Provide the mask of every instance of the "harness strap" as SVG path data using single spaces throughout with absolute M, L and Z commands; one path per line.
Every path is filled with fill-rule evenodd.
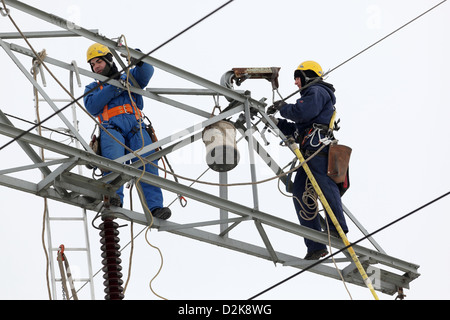
M 109 119 L 115 116 L 122 114 L 134 114 L 136 118 L 136 120 L 138 120 L 142 117 L 142 113 L 141 112 L 135 105 L 136 104 L 131 105 L 129 104 L 125 104 L 123 105 L 117 106 L 108 110 L 108 105 L 104 105 L 103 111 L 97 118 L 100 123 L 104 121 L 109 121 Z M 102 90 L 104 86 L 100 85 L 100 90 Z
M 137 120 L 139 120 L 142 116 L 142 114 L 140 110 L 134 106 L 133 106 L 129 104 L 125 104 L 123 105 L 117 106 L 113 108 L 108 110 L 108 105 L 105 105 L 104 110 L 103 108 L 103 113 L 101 114 L 97 117 L 99 121 L 100 122 L 105 121 L 109 121 L 109 119 L 115 116 L 122 114 L 134 114 Z
M 303 146 L 309 138 L 314 137 L 314 136 L 317 132 L 319 135 L 319 141 L 321 138 L 320 133 L 321 131 L 325 131 L 326 135 L 325 133 L 324 137 L 328 135 L 329 134 L 328 127 L 327 125 L 322 124 L 318 124 L 314 123 L 312 127 L 305 130 L 303 136 L 302 136 L 297 133 L 296 139 L 301 138 L 302 138 L 301 144 L 302 148 Z

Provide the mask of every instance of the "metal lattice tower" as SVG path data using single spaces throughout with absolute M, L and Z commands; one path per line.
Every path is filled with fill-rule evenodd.
M 246 206 L 228 198 L 227 173 L 218 174 L 220 187 L 218 195 L 147 173 L 142 176 L 141 181 L 157 186 L 166 191 L 192 199 L 211 207 L 219 209 L 219 219 L 178 223 L 173 220 L 165 221 L 154 219 L 152 228 L 201 241 L 271 261 L 277 264 L 303 269 L 312 263 L 279 249 L 266 230 L 272 228 L 300 238 L 308 238 L 328 245 L 328 235 L 271 215 L 259 207 L 255 157 L 260 159 L 276 175 L 285 172 L 253 134 L 258 132 L 254 119 L 255 115 L 269 119 L 265 111 L 265 99 L 255 99 L 247 92 L 241 92 L 210 81 L 150 56 L 146 56 L 143 61 L 161 70 L 191 83 L 193 88 L 156 88 L 140 89 L 133 87 L 129 90 L 148 98 L 200 117 L 201 121 L 167 137 L 160 137 L 159 141 L 144 148 L 140 154 L 162 147 L 163 148 L 145 159 L 149 161 L 175 153 L 192 144 L 201 142 L 202 129 L 224 119 L 231 119 L 247 145 L 251 183 L 249 187 L 254 206 Z M 72 147 L 32 133 L 27 133 L 13 126 L 0 109 L 0 134 L 12 138 L 20 137 L 16 142 L 25 150 L 33 163 L 26 168 L 40 170 L 44 177 L 38 181 L 30 181 L 13 178 L 8 175 L 25 169 L 21 167 L 0 170 L 0 185 L 97 212 L 101 207 L 105 197 L 113 196 L 117 188 L 126 182 L 141 177 L 140 164 L 123 164 L 132 159 L 134 155 L 127 155 L 115 160 L 106 159 L 93 153 L 87 143 L 68 119 L 61 112 L 57 115 L 67 126 L 68 131 L 79 141 L 81 147 Z M 402 288 L 409 288 L 409 283 L 419 276 L 418 265 L 388 255 L 374 239 L 369 237 L 373 249 L 358 245 L 352 246 L 378 291 L 392 295 Z M 108 46 L 114 54 L 125 53 L 125 48 L 116 42 L 97 33 L 72 24 L 65 20 L 16 1 L 6 0 L 8 5 L 66 30 L 58 32 L 37 32 L 34 36 L 79 36 Z M 13 36 L 0 33 L 0 45 L 37 90 L 51 104 L 50 99 L 43 88 L 35 81 L 17 58 L 17 54 L 34 58 L 33 52 L 25 47 L 4 41 Z M 225 97 L 229 103 L 228 107 L 216 115 L 185 103 L 183 98 L 188 96 Z M 231 230 L 239 226 L 253 224 L 265 246 L 259 246 L 234 238 L 230 234 Z M 91 79 L 107 80 L 107 78 L 72 64 L 68 64 L 48 56 L 43 60 L 47 63 Z M 119 219 L 129 220 L 145 226 L 149 224 L 146 214 L 121 208 L 114 208 L 106 211 Z M 340 270 L 346 282 L 361 286 L 365 285 L 349 256 L 339 260 L 346 265 Z M 72 172 L 73 168 L 87 164 L 104 169 L 112 173 L 97 180 L 79 173 Z M 339 280 L 340 276 L 330 261 L 326 261 L 308 270 L 314 273 Z M 58 155 L 60 160 L 43 161 L 36 155 L 31 146 L 42 148 Z M 365 236 L 369 234 L 344 204 L 344 212 Z M 343 248 L 341 240 L 332 238 L 330 245 L 337 250 Z M 199 228 L 213 225 L 219 226 L 220 232 L 204 231 Z M 129 48 L 131 56 L 138 59 L 142 57 L 142 53 Z M 109 84 L 121 87 L 121 83 L 110 79 Z M 285 176 L 281 181 L 288 186 L 289 181 Z M 180 101 L 167 96 L 181 96 Z

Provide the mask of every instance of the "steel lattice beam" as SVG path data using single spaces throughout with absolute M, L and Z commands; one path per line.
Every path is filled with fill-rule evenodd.
M 220 219 L 214 219 L 206 221 L 194 221 L 182 224 L 154 219 L 152 228 L 194 239 L 251 255 L 285 265 L 302 269 L 308 266 L 310 262 L 280 251 L 265 230 L 266 227 L 274 228 L 298 237 L 311 239 L 318 242 L 328 244 L 328 238 L 325 234 L 276 217 L 259 209 L 256 185 L 252 187 L 254 198 L 254 207 L 248 207 L 230 200 L 225 196 L 217 196 L 161 177 L 146 173 L 141 177 L 140 164 L 128 165 L 122 163 L 135 156 L 129 155 L 112 161 L 92 153 L 76 130 L 65 121 L 71 131 L 88 151 L 82 150 L 24 131 L 13 126 L 0 110 L 0 134 L 13 139 L 20 137 L 17 142 L 26 153 L 33 164 L 25 166 L 0 170 L 0 185 L 90 210 L 99 211 L 105 196 L 112 196 L 121 182 L 138 178 L 142 181 L 176 194 L 180 194 L 233 215 L 229 217 L 221 215 Z M 264 110 L 265 104 L 247 95 L 212 82 L 147 55 L 143 61 L 201 87 L 189 89 L 146 89 L 131 88 L 132 91 L 145 97 L 156 100 L 204 118 L 204 120 L 169 137 L 165 137 L 141 150 L 141 155 L 164 145 L 163 150 L 156 153 L 147 160 L 171 153 L 200 139 L 199 131 L 211 124 L 226 118 L 237 115 L 236 126 L 248 143 L 250 158 L 257 154 L 277 175 L 283 170 L 278 166 L 253 136 L 252 112 L 258 113 L 272 124 Z M 396 294 L 398 287 L 409 288 L 409 283 L 419 276 L 418 265 L 390 256 L 383 251 L 372 238 L 376 251 L 359 245 L 353 247 L 367 271 L 375 277 L 374 289 L 390 294 Z M 88 30 L 48 13 L 14 0 L 4 0 L 11 6 L 66 30 L 53 36 L 62 36 L 77 35 L 105 45 L 119 52 L 125 52 L 125 48 L 93 31 Z M 232 107 L 212 119 L 210 113 L 164 96 L 172 94 L 183 95 L 221 95 L 234 102 Z M 253 227 L 257 229 L 266 247 L 257 246 L 241 240 L 230 238 L 228 231 L 238 224 L 247 224 L 253 221 Z M 87 164 L 112 172 L 98 181 L 69 171 L 76 166 Z M 105 77 L 46 56 L 45 62 L 90 78 L 106 81 Z M 108 212 L 120 218 L 131 220 L 144 225 L 149 224 L 146 214 L 119 208 L 111 208 Z M 13 53 L 19 53 L 33 58 L 34 54 L 29 49 L 3 41 L 0 36 L 0 43 L 13 61 L 26 73 Z M 348 264 L 341 270 L 346 280 L 357 285 L 365 286 L 360 276 L 354 276 L 355 267 L 351 259 L 344 259 Z M 335 267 L 326 265 L 331 261 L 324 262 L 308 270 L 335 279 L 341 279 Z M 39 170 L 44 177 L 36 182 L 13 178 L 11 174 L 25 170 Z M 31 146 L 36 146 L 55 153 L 62 157 L 62 160 L 43 162 Z M 230 227 L 223 229 L 217 234 L 197 229 L 201 226 L 212 225 L 226 225 L 232 223 Z M 331 246 L 337 249 L 343 248 L 343 242 L 337 239 L 331 239 Z M 345 211 L 365 234 L 367 233 L 344 205 Z M 130 49 L 131 56 L 138 59 L 142 57 L 141 52 Z M 110 84 L 121 87 L 120 83 L 110 79 Z M 384 265 L 400 273 L 381 269 Z M 27 76 L 33 86 L 38 87 L 37 83 Z M 4 34 L 5 38 L 12 39 L 14 35 Z M 40 36 L 51 36 L 44 31 Z M 39 31 L 31 36 L 40 37 Z M 252 173 L 252 183 L 256 179 Z M 250 166 L 253 173 L 256 168 Z M 287 184 L 289 180 L 282 180 Z M 45 90 L 40 89 L 45 95 Z
M 59 154 L 67 159 L 57 170 L 58 179 L 52 180 L 53 184 L 44 189 L 38 187 L 41 182 L 33 183 L 9 177 L 4 174 L 0 174 L 0 184 L 12 188 L 85 208 L 91 210 L 98 210 L 104 195 L 111 195 L 114 191 L 110 184 L 98 182 L 94 185 L 95 180 L 71 173 L 68 170 L 75 165 L 83 165 L 87 163 L 96 166 L 103 167 L 118 174 L 126 176 L 126 179 L 139 178 L 142 172 L 138 169 L 71 147 L 31 133 L 26 133 L 20 140 L 22 144 L 31 144 Z M 243 222 L 253 220 L 263 225 L 269 226 L 300 237 L 305 237 L 321 243 L 328 243 L 327 236 L 322 233 L 279 218 L 258 210 L 219 197 L 163 178 L 146 173 L 142 176 L 141 181 L 152 184 L 174 193 L 180 194 L 208 205 L 226 210 L 241 217 Z M 376 289 L 391 294 L 396 293 L 396 287 L 401 283 L 403 288 L 409 288 L 409 282 L 419 276 L 417 271 L 419 266 L 393 257 L 386 254 L 357 245 L 354 245 L 355 252 L 362 257 L 366 257 L 367 266 L 383 279 L 382 285 Z M 220 246 L 266 259 L 273 260 L 274 255 L 265 248 L 256 246 L 234 239 L 225 238 L 219 235 L 197 229 L 192 225 L 181 225 L 171 222 L 154 219 L 153 227 L 158 229 Z M 274 262 L 301 268 L 305 267 L 310 263 L 306 261 L 282 252 L 273 251 L 277 258 Z M 148 220 L 144 214 L 120 208 L 115 208 L 111 212 L 121 218 L 125 218 L 147 226 Z M 24 132 L 12 126 L 0 122 L 0 134 L 13 138 Z M 335 268 L 322 265 L 309 270 L 332 278 L 339 279 Z M 346 270 L 347 281 L 364 287 L 364 283 L 358 277 L 354 277 L 352 272 L 353 268 L 351 261 Z M 396 275 L 391 272 L 377 268 L 371 265 L 379 263 L 401 271 L 404 275 Z M 234 220 L 225 221 L 219 220 L 199 223 L 195 226 L 233 222 Z M 342 242 L 337 239 L 331 239 L 331 245 L 338 249 L 343 247 Z M 58 191 L 59 188 L 66 192 Z

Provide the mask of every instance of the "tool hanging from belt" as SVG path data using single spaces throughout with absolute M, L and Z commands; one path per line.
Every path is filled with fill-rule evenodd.
M 64 253 L 64 249 L 65 249 L 64 245 L 60 245 L 59 249 L 57 253 L 57 259 L 59 266 L 59 267 L 61 274 L 61 280 L 63 288 L 63 295 L 65 295 L 66 299 L 66 300 L 70 300 L 70 298 L 66 282 L 68 281 L 71 289 L 72 296 L 74 300 L 78 300 L 77 293 L 74 286 L 72 276 L 69 265 L 69 263 Z M 63 264 L 63 260 L 64 262 L 64 267 Z M 66 279 L 66 275 L 67 273 L 67 277 Z M 65 266 L 65 271 L 64 269 Z

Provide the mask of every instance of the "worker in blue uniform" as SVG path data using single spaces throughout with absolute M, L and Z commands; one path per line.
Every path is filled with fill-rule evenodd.
M 110 133 L 108 134 L 101 130 L 100 135 L 100 145 L 101 155 L 109 159 L 116 159 L 128 153 L 124 145 L 133 150 L 137 150 L 152 143 L 151 138 L 145 128 L 142 118 L 143 100 L 142 96 L 106 83 L 99 86 L 96 81 L 86 86 L 84 100 L 85 107 L 92 115 L 97 117 L 102 126 Z M 127 73 L 119 73 L 110 51 L 106 46 L 97 43 L 90 46 L 87 51 L 87 60 L 93 72 L 127 83 Z M 160 188 L 146 183 L 139 183 L 138 187 L 142 192 L 153 216 L 162 219 L 168 219 L 171 215 L 170 209 L 163 206 L 163 196 Z M 154 67 L 141 61 L 129 71 L 141 88 L 146 87 L 154 72 Z M 122 185 L 117 191 L 118 197 L 113 205 L 122 206 L 124 197 Z M 144 166 L 146 171 L 158 176 L 158 168 L 148 163 Z M 153 150 L 142 156 L 145 157 L 154 152 Z M 109 134 L 123 144 L 118 143 Z M 157 166 L 157 160 L 152 162 Z M 130 94 L 133 100 L 130 99 Z
M 283 101 L 274 102 L 274 106 L 269 108 L 268 113 L 279 111 L 283 119 L 277 119 L 272 117 L 283 134 L 295 137 L 300 146 L 300 150 L 306 159 L 321 147 L 320 139 L 326 138 L 331 119 L 335 110 L 334 106 L 336 102 L 334 86 L 320 79 L 323 74 L 322 67 L 315 61 L 304 61 L 294 72 L 295 85 L 300 89 L 301 97 L 293 104 L 288 104 Z M 328 163 L 328 145 L 308 161 L 308 165 L 339 223 L 345 234 L 348 230 L 343 211 L 340 192 L 336 183 L 327 175 Z M 311 209 L 312 199 L 304 196 L 308 179 L 307 175 L 303 168 L 299 168 L 296 173 L 293 188 L 294 204 L 301 225 L 321 231 L 320 217 Z M 306 260 L 316 260 L 325 256 L 328 252 L 325 245 L 305 238 L 307 248 Z M 331 235 L 339 237 L 337 230 L 327 214 L 327 221 Z

